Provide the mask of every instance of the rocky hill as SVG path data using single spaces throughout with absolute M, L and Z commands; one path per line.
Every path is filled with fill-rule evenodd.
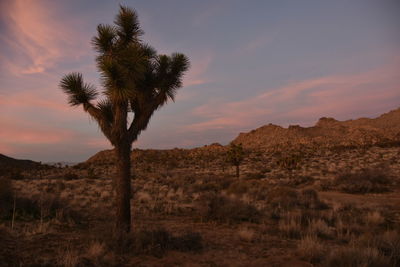
M 313 148 L 344 147 L 361 146 L 391 144 L 400 142 L 400 108 L 372 119 L 366 118 L 362 118 L 354 120 L 340 121 L 330 118 L 322 117 L 313 127 L 302 127 L 297 125 L 286 128 L 272 124 L 266 125 L 246 133 L 240 133 L 238 137 L 232 141 L 235 143 L 241 143 L 245 148 L 252 149 L 257 149 L 274 150 L 287 147 L 295 147 L 299 146 Z
M 16 159 L 0 154 L 0 169 L 6 168 L 10 168 L 27 169 L 33 168 L 37 167 L 41 165 L 40 163 L 29 160 L 22 160 Z
M 354 120 L 340 121 L 330 118 L 322 117 L 313 127 L 303 127 L 296 125 L 286 128 L 271 124 L 266 125 L 246 133 L 240 133 L 238 137 L 231 142 L 240 143 L 247 149 L 251 151 L 282 151 L 290 149 L 311 149 L 316 151 L 323 148 L 344 147 L 354 147 L 380 145 L 387 145 L 400 144 L 400 108 L 384 114 L 374 119 L 366 118 L 362 118 Z M 167 150 L 143 149 L 134 149 L 131 155 L 132 161 L 141 166 L 146 166 L 146 164 L 183 167 L 191 165 L 198 165 L 203 162 L 223 163 L 228 148 L 219 144 L 212 144 L 207 146 L 191 149 L 182 149 L 176 148 Z M 112 150 L 104 150 L 96 154 L 90 158 L 83 164 L 89 166 L 94 166 L 98 164 L 105 166 L 113 166 L 114 156 Z

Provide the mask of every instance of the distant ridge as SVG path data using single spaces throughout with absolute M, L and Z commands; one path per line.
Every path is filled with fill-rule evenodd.
M 37 167 L 41 165 L 40 163 L 30 160 L 22 160 L 16 159 L 0 154 L 0 168 L 2 169 L 9 168 L 13 168 L 26 169 L 33 168 Z
M 241 133 L 231 142 L 235 143 L 242 143 L 245 149 L 272 151 L 282 151 L 290 149 L 302 149 L 307 148 L 315 150 L 324 148 L 341 147 L 354 147 L 376 145 L 400 145 L 400 107 L 373 119 L 367 118 L 361 118 L 354 120 L 339 121 L 333 118 L 321 117 L 314 127 L 302 127 L 297 125 L 293 125 L 286 128 L 271 124 L 266 125 L 246 133 Z M 138 149 L 133 150 L 131 157 L 134 162 L 140 154 L 142 158 L 147 154 L 169 155 L 172 157 L 182 156 L 187 157 L 194 157 L 197 155 L 221 155 L 228 147 L 215 143 L 210 145 L 191 149 L 165 149 L 161 150 L 149 149 L 142 150 Z M 105 150 L 97 153 L 88 159 L 85 163 L 92 164 L 108 164 L 114 160 L 113 150 Z
M 322 117 L 313 127 L 302 127 L 298 125 L 290 126 L 287 128 L 271 124 L 266 125 L 246 133 L 240 133 L 238 137 L 233 140 L 233 143 L 241 143 L 245 148 L 252 149 L 259 149 L 274 150 L 289 146 L 295 147 L 299 146 L 306 147 L 313 147 L 317 148 L 343 146 L 360 146 L 386 144 L 400 142 L 400 107 L 373 119 L 367 118 L 362 118 L 354 120 L 339 121 L 332 118 Z

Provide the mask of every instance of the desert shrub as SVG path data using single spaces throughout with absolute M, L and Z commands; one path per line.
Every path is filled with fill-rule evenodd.
M 210 220 L 214 220 L 226 222 L 237 222 L 246 221 L 257 222 L 260 218 L 261 214 L 253 205 L 245 203 L 237 199 L 230 198 L 216 194 L 206 194 L 199 198 L 198 209 L 201 216 L 206 219 Z
M 10 167 L 2 167 L 2 168 L 0 171 L 0 177 L 15 180 L 20 180 L 25 179 L 25 176 L 23 174 L 21 169 L 20 168 Z
M 16 207 L 15 218 L 18 220 L 24 220 L 29 221 L 33 219 L 39 219 L 41 214 L 40 204 L 39 206 L 37 201 L 35 201 L 31 199 L 23 197 L 17 197 L 16 200 Z M 13 211 L 11 206 L 8 212 L 8 219 L 10 219 Z
M 390 262 L 388 258 L 381 254 L 376 248 L 366 247 L 355 247 L 347 246 L 332 250 L 328 256 L 323 266 L 332 267 L 338 267 L 336 266 L 347 267 L 360 266 L 377 267 L 390 266 Z
M 10 180 L 6 178 L 0 178 L 0 218 L 5 217 L 9 210 L 12 206 L 13 202 L 13 192 L 12 185 Z
M 80 170 L 85 168 L 86 163 L 78 163 L 80 164 L 73 165 L 72 168 L 76 170 Z
M 290 212 L 286 212 L 280 215 L 281 219 L 279 221 L 278 225 L 278 229 L 283 233 L 285 237 L 289 238 L 293 238 L 297 239 L 301 237 L 302 232 L 302 227 L 301 216 L 297 213 Z
M 149 254 L 157 257 L 161 257 L 167 250 L 190 251 L 200 251 L 203 247 L 202 242 L 202 238 L 200 234 L 195 232 L 185 232 L 184 234 L 176 236 L 173 235 L 163 228 L 158 228 L 150 230 L 139 230 L 133 234 L 133 249 L 135 253 L 142 254 Z
M 329 239 L 332 238 L 333 231 L 332 230 L 327 224 L 324 220 L 320 219 L 316 219 L 318 220 L 312 220 L 309 222 L 308 231 L 311 235 L 313 235 L 317 236 L 321 238 Z
M 380 169 L 365 169 L 355 173 L 346 172 L 339 175 L 335 178 L 334 182 L 334 186 L 341 191 L 348 193 L 358 194 L 371 193 L 380 193 L 390 191 L 391 180 L 388 174 L 384 170 Z
M 325 255 L 326 249 L 318 238 L 314 235 L 308 235 L 304 237 L 303 237 L 298 244 L 297 250 L 301 258 L 308 261 L 312 263 L 319 263 L 323 259 Z
M 247 227 L 241 227 L 238 231 L 238 233 L 237 233 L 240 240 L 247 242 L 252 242 L 256 240 L 256 234 L 255 230 L 252 229 Z
M 0 266 L 22 266 L 21 262 L 20 251 L 15 249 L 15 248 L 12 244 L 16 243 L 15 242 L 15 238 L 14 234 L 10 231 L 10 229 L 2 225 L 0 225 Z
M 270 187 L 270 185 L 266 183 L 260 181 L 260 182 L 252 184 L 253 185 L 249 188 L 248 195 L 250 195 L 253 199 L 258 200 L 264 200 L 267 198 Z
M 287 181 L 287 185 L 289 186 L 293 186 L 308 185 L 313 184 L 315 181 L 314 177 L 308 176 L 297 175 L 297 176 L 291 178 Z
M 203 244 L 202 237 L 199 232 L 194 232 L 188 231 L 190 232 L 186 232 L 182 235 L 176 237 L 172 236 L 172 248 L 179 251 L 198 251 L 202 249 L 203 248 Z
M 245 180 L 252 179 L 261 179 L 266 178 L 266 177 L 265 173 L 261 172 L 249 172 L 251 173 L 246 173 L 244 174 L 244 178 Z
M 359 224 L 359 225 L 364 224 L 365 220 L 365 216 L 366 210 L 364 209 L 359 208 L 352 204 L 345 204 L 337 208 L 336 213 L 336 217 L 343 221 L 344 223 L 348 224 L 352 223 Z
M 42 219 L 47 220 L 55 218 L 61 222 L 78 223 L 82 222 L 82 218 L 80 214 L 66 206 L 59 198 L 57 195 L 51 194 L 43 194 L 40 196 L 32 198 L 22 197 L 17 195 L 15 199 L 15 219 L 22 221 L 29 221 L 37 219 Z M 0 218 L 7 220 L 11 219 L 13 214 L 14 199 L 9 200 L 5 206 L 4 203 L 6 202 L 1 202 L 3 207 L 2 212 Z
M 62 178 L 65 180 L 75 180 L 79 179 L 79 177 L 76 173 L 68 172 L 64 174 Z
M 192 192 L 202 192 L 211 191 L 218 192 L 220 189 L 220 184 L 217 183 L 219 182 L 213 181 L 211 182 L 206 182 L 198 183 L 194 184 L 191 188 Z
M 95 266 L 104 267 L 113 266 L 117 266 L 117 260 L 114 253 L 111 251 L 107 250 L 106 244 L 97 240 L 93 240 L 95 241 L 90 242 L 86 251 L 86 252 L 79 256 L 79 258 L 77 266 Z
M 267 194 L 266 200 L 267 204 L 267 208 L 270 214 L 271 218 L 275 219 L 279 219 L 281 213 L 292 210 L 301 209 L 305 212 L 308 210 L 317 210 L 324 209 L 328 208 L 328 205 L 320 200 L 318 194 L 315 190 L 311 189 L 307 189 L 300 192 L 297 191 L 288 187 L 277 186 L 269 190 Z
M 162 256 L 169 247 L 170 245 L 171 236 L 169 232 L 162 228 L 151 230 L 142 230 L 134 233 L 133 240 L 133 249 L 135 253 L 142 254 L 150 254 L 156 256 Z
M 70 249 L 66 249 L 61 251 L 57 258 L 57 265 L 59 266 L 70 267 L 79 266 L 81 259 L 77 250 Z
M 285 209 L 290 209 L 297 206 L 298 204 L 298 193 L 296 190 L 286 187 L 273 187 L 268 193 L 267 198 L 267 202 L 270 206 L 274 208 L 277 207 Z
M 328 205 L 324 202 L 319 199 L 318 192 L 313 189 L 305 189 L 304 191 L 303 189 L 299 195 L 299 205 L 301 205 L 303 207 L 313 209 L 327 209 L 328 207 Z
M 399 266 L 400 264 L 400 232 L 396 231 L 391 230 L 393 231 L 388 231 L 383 233 L 383 234 L 376 236 L 374 241 L 373 242 L 375 247 L 384 255 L 389 258 L 392 265 L 393 266 Z
M 373 212 L 368 212 L 365 216 L 365 221 L 368 226 L 377 226 L 381 225 L 385 222 L 385 218 L 383 217 L 379 211 L 371 211 Z
M 92 179 L 98 179 L 99 177 L 95 171 L 95 169 L 93 168 L 89 168 L 87 171 L 87 178 Z
M 208 175 L 208 176 L 203 177 L 199 178 L 197 182 L 193 184 L 194 180 L 193 179 L 189 182 L 193 183 L 190 187 L 190 191 L 195 193 L 196 192 L 204 192 L 209 191 L 218 192 L 227 188 L 228 188 L 235 179 L 230 176 L 225 175 L 225 176 Z M 180 187 L 183 183 L 179 183 Z
M 223 190 L 228 188 L 232 183 L 232 182 L 236 180 L 232 176 L 228 175 L 224 175 L 219 178 L 218 182 L 220 185 L 220 189 Z
M 227 189 L 227 193 L 229 194 L 242 195 L 248 192 L 249 188 L 250 188 L 250 184 L 248 182 L 241 180 L 231 183 L 230 185 Z
M 65 190 L 66 186 L 64 182 L 61 180 L 57 180 L 54 186 L 55 186 L 55 190 L 58 192 L 60 192 L 64 190 Z

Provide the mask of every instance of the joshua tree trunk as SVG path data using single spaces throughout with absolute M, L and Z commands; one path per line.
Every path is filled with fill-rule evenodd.
M 239 170 L 240 171 L 239 169 L 239 165 L 236 165 L 236 177 L 239 178 L 240 174 Z
M 130 168 L 131 164 L 130 157 L 131 149 L 131 145 L 125 144 L 115 148 L 116 160 L 117 171 L 115 179 L 116 200 L 116 229 L 125 231 L 129 233 L 131 226 L 131 210 L 130 208 L 131 190 Z

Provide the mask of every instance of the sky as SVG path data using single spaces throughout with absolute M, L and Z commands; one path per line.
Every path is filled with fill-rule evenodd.
M 46 162 L 63 161 L 77 162 L 85 160 L 96 152 L 112 148 L 94 121 L 79 107 L 68 107 L 67 98 L 58 87 L 61 76 L 74 71 L 82 73 L 86 81 L 94 84 L 101 90 L 94 60 L 95 54 L 89 41 L 96 34 L 96 26 L 101 23 L 111 24 L 121 4 L 134 8 L 138 13 L 141 26 L 145 33 L 142 39 L 152 45 L 160 54 L 183 53 L 189 57 L 191 65 L 175 101 L 168 104 L 154 114 L 147 129 L 132 147 L 164 149 L 177 147 L 189 148 L 217 142 L 227 144 L 241 132 L 246 132 L 266 124 L 311 126 L 321 117 L 333 117 L 340 120 L 354 119 L 360 117 L 375 117 L 400 106 L 400 0 L 344 0 L 330 1 L 310 0 L 250 1 L 230 0 L 139 0 L 133 1 L 93 0 L 0 0 L 0 153 L 14 157 Z

